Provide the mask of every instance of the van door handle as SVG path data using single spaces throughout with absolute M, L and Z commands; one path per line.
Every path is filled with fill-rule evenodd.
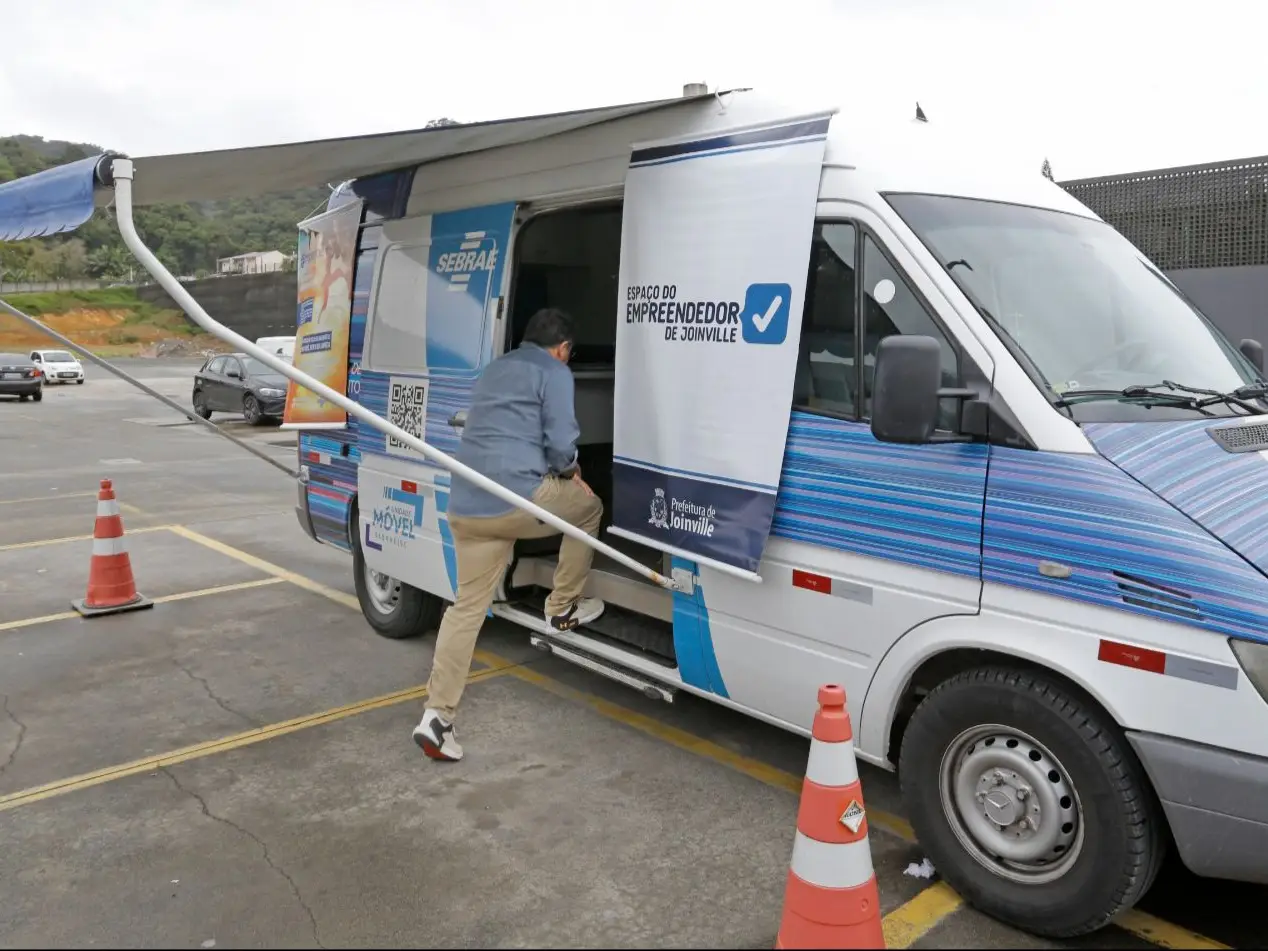
M 451 416 L 448 421 L 450 426 L 456 428 L 464 428 L 468 412 L 465 410 L 460 410 Z

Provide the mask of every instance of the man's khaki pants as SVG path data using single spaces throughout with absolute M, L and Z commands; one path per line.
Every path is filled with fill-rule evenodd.
M 520 509 L 494 517 L 451 517 L 449 523 L 455 544 L 457 567 L 457 589 L 455 603 L 447 608 L 439 628 L 425 706 L 452 722 L 469 674 L 476 641 L 500 581 L 508 565 L 515 540 L 547 537 L 558 532 Z M 533 494 L 533 502 L 596 537 L 602 514 L 602 503 L 572 480 L 548 476 Z M 562 612 L 581 595 L 592 561 L 594 549 L 565 535 L 560 550 L 551 593 L 545 605 L 547 617 Z

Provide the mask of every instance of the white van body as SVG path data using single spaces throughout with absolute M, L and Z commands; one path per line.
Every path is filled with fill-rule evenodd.
M 1109 389 L 1148 383 L 1182 357 L 1191 361 L 1165 379 L 1222 392 L 1256 380 L 1255 369 L 1116 233 L 1034 167 L 1012 167 L 950 138 L 935 122 L 902 121 L 869 129 L 836 112 L 828 128 L 812 231 L 815 260 L 801 332 L 810 391 L 825 379 L 822 363 L 839 363 L 864 402 L 880 350 L 862 318 L 889 321 L 891 333 L 938 336 L 948 372 L 970 389 L 989 433 L 915 446 L 876 439 L 865 406 L 794 394 L 774 520 L 754 580 L 605 534 L 603 538 L 687 583 L 670 594 L 597 557 L 588 590 L 609 603 L 609 629 L 552 634 L 525 592 L 549 587 L 554 559 L 548 545 L 518 549 L 492 614 L 528 628 L 537 644 L 666 700 L 681 689 L 805 736 L 823 682 L 845 687 L 861 759 L 902 773 L 911 820 L 940 872 L 977 906 L 1038 933 L 1065 936 L 1098 928 L 1149 888 L 1169 832 L 1188 866 L 1203 875 L 1268 882 L 1268 516 L 1268 434 L 1261 404 L 1218 400 L 1195 409 L 1187 395 L 1115 398 Z M 787 106 L 741 91 L 421 166 L 401 207 L 365 216 L 353 308 L 366 319 L 349 390 L 363 405 L 453 455 L 478 370 L 515 343 L 518 297 L 588 303 L 598 293 L 581 271 L 616 291 L 623 194 L 637 143 L 705 139 L 813 113 L 822 103 Z M 309 535 L 352 552 L 365 616 L 388 637 L 421 633 L 454 597 L 457 565 L 445 515 L 451 476 L 353 421 L 346 433 L 300 434 L 299 519 Z M 598 362 L 574 367 L 582 451 L 612 444 L 615 369 Z M 463 293 L 468 364 L 434 360 L 447 312 L 432 294 L 482 281 L 480 293 Z M 1113 381 L 1105 391 L 1053 373 L 1081 354 L 1111 361 L 1086 371 Z M 1161 311 L 1139 353 L 1118 331 L 1144 333 L 1144 301 Z M 605 311 L 582 314 L 597 340 Z M 944 262 L 937 248 L 971 250 Z M 891 284 L 880 301 L 873 272 Z M 972 704 L 994 702 L 994 721 Z
M 256 339 L 255 344 L 290 361 L 293 361 L 294 355 L 295 335 L 289 336 L 264 336 Z

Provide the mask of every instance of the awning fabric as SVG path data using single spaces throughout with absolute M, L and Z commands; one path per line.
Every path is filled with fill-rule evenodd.
M 96 155 L 0 185 L 0 240 L 13 241 L 62 233 L 75 230 L 90 218 L 94 210 L 94 191 L 102 181 L 98 171 L 108 164 L 109 156 Z
M 527 142 L 628 116 L 713 99 L 714 93 L 527 117 L 286 144 L 136 158 L 133 196 L 135 205 L 208 201 L 325 185 L 427 163 L 454 156 Z M 0 185 L 0 240 L 14 240 L 71 231 L 91 216 L 94 186 L 103 183 L 97 171 L 102 155 Z M 98 206 L 110 203 L 110 190 L 100 189 L 95 199 Z

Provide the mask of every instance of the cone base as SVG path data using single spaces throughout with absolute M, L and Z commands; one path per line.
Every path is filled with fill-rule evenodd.
M 153 601 L 138 594 L 136 600 L 119 605 L 107 606 L 92 606 L 87 604 L 85 599 L 78 599 L 71 602 L 72 607 L 80 614 L 85 617 L 92 617 L 149 608 L 155 606 Z

